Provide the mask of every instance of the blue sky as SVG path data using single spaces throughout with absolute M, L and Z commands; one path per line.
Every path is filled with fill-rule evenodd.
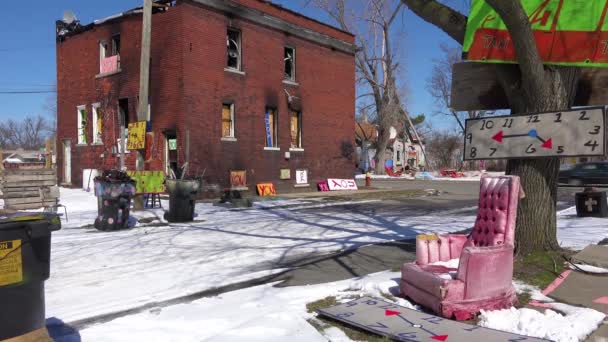
M 85 24 L 97 19 L 139 6 L 144 2 L 140 0 L 110 0 L 98 1 L 64 0 L 43 1 L 37 0 L 21 0 L 4 3 L 0 16 L 2 27 L 0 34 L 0 73 L 0 119 L 19 118 L 29 115 L 46 114 L 45 104 L 54 99 L 54 94 L 2 94 L 2 92 L 26 90 L 45 91 L 50 90 L 55 83 L 55 20 L 60 19 L 67 8 L 74 11 L 78 18 Z M 446 117 L 430 115 L 436 108 L 426 89 L 426 81 L 430 75 L 433 59 L 441 58 L 440 43 L 452 43 L 450 38 L 438 29 L 420 19 L 410 11 L 406 11 L 398 20 L 405 33 L 400 40 L 400 63 L 405 69 L 405 79 L 401 82 L 406 82 L 409 89 L 408 110 L 415 115 L 425 112 L 435 128 L 451 126 L 452 121 Z M 323 21 L 328 21 L 322 13 L 311 7 L 304 7 L 305 0 L 275 0 L 276 3 Z

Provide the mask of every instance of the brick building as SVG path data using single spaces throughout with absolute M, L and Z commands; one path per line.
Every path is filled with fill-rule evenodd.
M 152 20 L 152 33 L 147 145 L 145 166 L 146 170 L 177 170 L 186 160 L 186 136 L 189 135 L 189 174 L 205 174 L 206 181 L 226 186 L 229 182 L 229 170 L 247 170 L 247 183 L 272 182 L 279 188 L 294 188 L 296 170 L 307 170 L 310 183 L 329 177 L 351 178 L 354 170 L 354 138 L 355 84 L 354 39 L 352 35 L 263 0 L 156 0 Z M 83 170 L 116 168 L 120 167 L 121 134 L 126 134 L 128 124 L 137 121 L 142 14 L 140 8 L 85 25 L 66 19 L 57 22 L 58 174 L 61 183 L 77 187 L 82 184 Z M 135 169 L 136 153 L 127 150 L 124 163 L 129 170 Z M 281 177 L 281 169 L 290 169 L 290 178 Z

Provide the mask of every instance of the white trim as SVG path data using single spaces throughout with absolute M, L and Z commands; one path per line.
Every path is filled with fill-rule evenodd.
M 310 184 L 295 184 L 294 187 L 297 188 L 310 187 Z
M 85 146 L 87 145 L 86 136 L 86 124 L 83 128 L 82 123 L 81 111 L 84 110 L 87 117 L 85 118 L 85 122 L 89 121 L 88 120 L 88 114 L 87 110 L 86 105 L 78 105 L 77 108 L 77 142 L 76 146 Z
M 225 69 L 224 67 L 224 71 L 233 73 L 245 76 L 247 74 L 243 71 L 231 68 L 226 67 Z
M 305 151 L 304 148 L 290 148 L 289 151 L 292 152 L 303 152 Z
M 220 140 L 224 142 L 237 142 L 237 138 L 233 137 L 222 137 Z
M 103 140 L 101 136 L 102 132 L 97 132 L 98 127 L 97 123 L 98 117 L 98 111 L 101 107 L 101 103 L 95 103 L 91 105 L 92 107 L 92 114 L 93 134 L 92 145 L 101 145 L 103 144 Z M 103 122 L 102 124 L 102 130 L 103 128 Z
M 264 147 L 264 150 L 267 151 L 280 151 L 280 147 Z
M 284 84 L 294 86 L 299 86 L 299 83 L 288 79 L 285 79 L 281 82 Z
M 122 68 L 121 70 L 120 68 L 115 71 L 107 73 L 105 73 L 101 74 L 101 73 L 96 75 L 95 78 L 97 79 L 112 76 L 118 74 L 122 72 Z

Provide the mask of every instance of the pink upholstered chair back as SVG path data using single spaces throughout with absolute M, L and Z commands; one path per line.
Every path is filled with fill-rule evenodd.
M 514 246 L 514 235 L 520 189 L 520 184 L 519 177 L 515 176 L 501 176 L 499 177 L 482 177 L 480 183 L 480 188 L 478 212 L 477 218 L 472 232 L 467 245 L 473 245 L 479 247 L 507 245 Z

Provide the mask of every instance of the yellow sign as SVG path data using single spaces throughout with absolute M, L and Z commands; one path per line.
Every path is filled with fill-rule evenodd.
M 141 122 L 129 123 L 128 128 L 128 144 L 127 149 L 131 150 L 145 149 L 146 124 L 146 121 L 139 121 Z
M 0 286 L 15 284 L 23 281 L 22 261 L 21 244 L 21 240 L 14 240 L 10 241 L 0 241 Z

